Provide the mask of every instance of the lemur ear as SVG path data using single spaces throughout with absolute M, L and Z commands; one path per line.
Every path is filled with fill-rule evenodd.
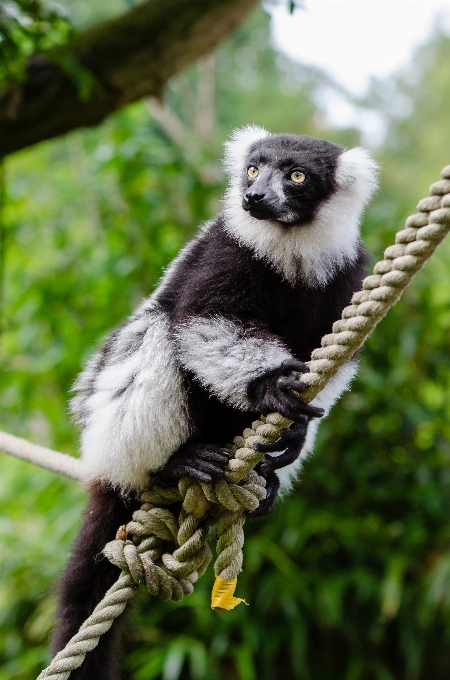
M 244 162 L 249 148 L 253 143 L 267 137 L 270 133 L 265 129 L 255 125 L 248 125 L 241 128 L 234 129 L 230 139 L 224 144 L 224 166 L 226 171 L 231 178 L 235 177 L 243 167 Z
M 341 189 L 349 191 L 358 196 L 364 205 L 368 202 L 372 195 L 378 187 L 378 165 L 372 157 L 369 152 L 361 147 L 356 147 L 342 153 L 339 158 L 335 175 L 336 182 Z

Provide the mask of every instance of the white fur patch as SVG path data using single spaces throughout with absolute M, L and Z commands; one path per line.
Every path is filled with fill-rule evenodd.
M 323 286 L 347 263 L 354 261 L 358 251 L 359 229 L 363 209 L 377 185 L 377 166 L 368 152 L 361 148 L 352 149 L 341 154 L 336 172 L 338 189 L 320 208 L 315 219 L 307 225 L 286 227 L 274 220 L 257 220 L 242 208 L 242 175 L 245 170 L 245 159 L 251 144 L 269 134 L 261 128 L 248 127 L 235 132 L 225 148 L 225 166 L 230 176 L 230 184 L 224 199 L 224 209 L 226 229 L 238 242 L 251 248 L 257 257 L 268 262 L 290 283 L 294 284 L 301 278 L 311 287 Z
M 99 371 L 100 353 L 90 362 L 78 380 L 74 389 L 79 392 L 72 402 L 74 412 L 83 421 L 82 456 L 85 467 L 87 480 L 99 479 L 107 481 L 123 489 L 137 489 L 145 487 L 148 480 L 148 472 L 161 468 L 172 454 L 188 439 L 190 432 L 187 399 L 183 378 L 173 353 L 173 345 L 169 333 L 169 320 L 162 311 L 153 311 L 140 318 L 134 318 L 119 331 L 103 366 Z M 130 338 L 137 329 L 142 332 L 136 336 L 132 351 L 122 354 L 120 349 L 129 346 Z
M 224 165 L 225 169 L 229 175 L 231 183 L 237 183 L 239 187 L 242 175 L 245 170 L 244 164 L 249 149 L 252 144 L 270 135 L 268 131 L 256 125 L 248 125 L 234 130 L 229 141 L 225 142 L 224 149 Z
M 341 154 L 338 160 L 338 165 L 335 176 L 338 184 L 342 189 L 349 191 L 355 198 L 361 206 L 365 206 L 369 201 L 378 186 L 378 166 L 368 151 L 361 147 L 357 147 L 346 151 Z
M 350 388 L 351 382 L 356 375 L 358 366 L 356 361 L 349 361 L 341 367 L 337 373 L 310 404 L 325 409 L 325 414 L 322 419 L 315 419 L 309 423 L 306 440 L 300 457 L 295 462 L 288 466 L 277 471 L 280 481 L 280 491 L 282 495 L 288 494 L 298 475 L 300 469 L 304 460 L 313 450 L 315 438 L 321 421 L 328 415 L 332 407 L 342 394 Z
M 203 386 L 222 400 L 233 406 L 243 410 L 252 408 L 247 396 L 247 388 L 250 381 L 280 365 L 284 360 L 291 359 L 292 355 L 282 344 L 255 336 L 236 323 L 222 317 L 205 318 L 195 317 L 180 327 L 177 332 L 179 357 L 183 366 L 194 373 Z

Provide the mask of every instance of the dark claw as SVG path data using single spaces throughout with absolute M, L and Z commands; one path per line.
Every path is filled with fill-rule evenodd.
M 299 403 L 295 405 L 285 404 L 282 413 L 285 417 L 297 423 L 301 424 L 303 422 L 299 419 L 305 415 L 311 418 L 321 418 L 324 414 L 324 410 L 320 408 L 313 407 L 306 404 Z
M 274 457 L 269 455 L 265 456 L 264 461 L 270 463 L 273 470 L 279 469 L 291 464 L 299 458 L 301 451 L 303 447 L 303 442 L 297 447 L 293 446 L 289 448 L 283 453 L 278 456 Z
M 175 484 L 181 477 L 188 477 L 192 479 L 195 479 L 201 482 L 208 483 L 212 483 L 212 478 L 210 475 L 199 470 L 196 470 L 192 468 L 185 468 L 184 471 L 180 472 L 180 476 L 174 480 Z M 171 481 L 164 477 L 164 481 L 169 482 Z
M 302 415 L 311 418 L 324 416 L 324 409 L 312 406 L 303 402 L 292 393 L 292 391 L 298 391 L 298 386 L 303 384 L 295 380 L 284 377 L 280 377 L 277 381 L 277 386 L 280 390 L 281 394 L 280 393 L 281 400 L 284 406 L 284 410 L 283 415 L 296 422 L 302 422 Z
M 223 476 L 231 454 L 226 451 L 210 444 L 186 444 L 173 454 L 165 466 L 158 474 L 159 479 L 166 484 L 175 484 L 183 477 L 187 477 L 207 483 L 211 483 L 213 479 Z
M 261 501 L 258 507 L 248 513 L 248 517 L 253 518 L 261 517 L 271 513 L 274 509 L 280 483 L 277 475 L 270 467 L 270 466 L 264 463 L 260 463 L 255 469 L 265 478 L 267 483 L 266 488 L 267 495 L 265 499 Z
M 265 415 L 271 412 L 278 412 L 288 419 L 300 424 L 304 422 L 304 416 L 311 418 L 323 417 L 324 413 L 322 409 L 304 403 L 299 396 L 306 389 L 307 385 L 301 381 L 301 375 L 306 373 L 310 370 L 305 363 L 294 359 L 285 361 L 277 368 L 269 371 L 250 382 L 248 389 L 248 395 L 255 409 Z
M 309 373 L 309 367 L 303 362 L 293 359 L 291 360 L 286 360 L 281 364 L 281 368 L 284 374 L 292 372 L 303 373 Z
M 305 442 L 307 433 L 308 419 L 302 423 L 294 423 L 289 427 L 281 431 L 279 439 L 272 443 L 268 444 L 254 444 L 255 449 L 266 453 L 281 452 L 279 456 L 274 456 L 266 455 L 263 460 L 263 464 L 269 465 L 272 470 L 276 470 L 291 464 L 299 458 Z
M 205 461 L 216 462 L 221 465 L 225 465 L 229 462 L 230 454 L 226 451 L 217 449 L 217 450 L 204 449 L 206 450 L 197 456 Z
M 296 374 L 292 375 L 286 376 L 280 376 L 277 381 L 277 384 L 280 389 L 287 391 L 293 390 L 300 394 L 305 391 L 308 386 L 300 381 L 296 376 Z
M 194 468 L 192 464 L 186 467 L 190 470 L 199 470 L 206 473 L 216 477 L 223 475 L 224 469 L 218 466 L 201 459 L 197 460 Z
M 279 439 L 271 443 L 264 444 L 260 443 L 256 443 L 252 446 L 258 451 L 268 453 L 283 451 L 292 443 L 297 443 L 299 439 L 302 439 L 303 443 L 306 436 L 309 419 L 307 416 L 303 415 L 299 423 L 291 425 L 290 427 L 281 430 Z

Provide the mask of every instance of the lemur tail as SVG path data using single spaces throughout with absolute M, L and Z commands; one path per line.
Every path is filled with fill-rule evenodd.
M 59 624 L 54 634 L 52 646 L 53 655 L 63 649 L 71 637 L 76 634 L 83 623 L 119 575 L 119 569 L 110 563 L 101 553 L 107 542 L 114 539 L 119 526 L 127 523 L 139 504 L 133 500 L 125 499 L 109 486 L 94 482 L 89 488 L 90 496 L 85 512 L 84 521 L 74 546 L 72 554 L 60 583 L 60 597 L 57 615 Z M 120 634 L 122 615 L 107 633 L 102 636 L 96 649 L 88 654 L 80 667 L 70 674 L 71 680 L 114 680 L 118 673 L 118 652 L 120 652 Z

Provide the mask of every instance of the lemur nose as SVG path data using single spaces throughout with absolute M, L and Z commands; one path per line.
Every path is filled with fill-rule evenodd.
M 265 197 L 265 193 L 251 192 L 253 191 L 249 190 L 245 193 L 245 198 L 250 202 L 256 202 L 260 201 Z

